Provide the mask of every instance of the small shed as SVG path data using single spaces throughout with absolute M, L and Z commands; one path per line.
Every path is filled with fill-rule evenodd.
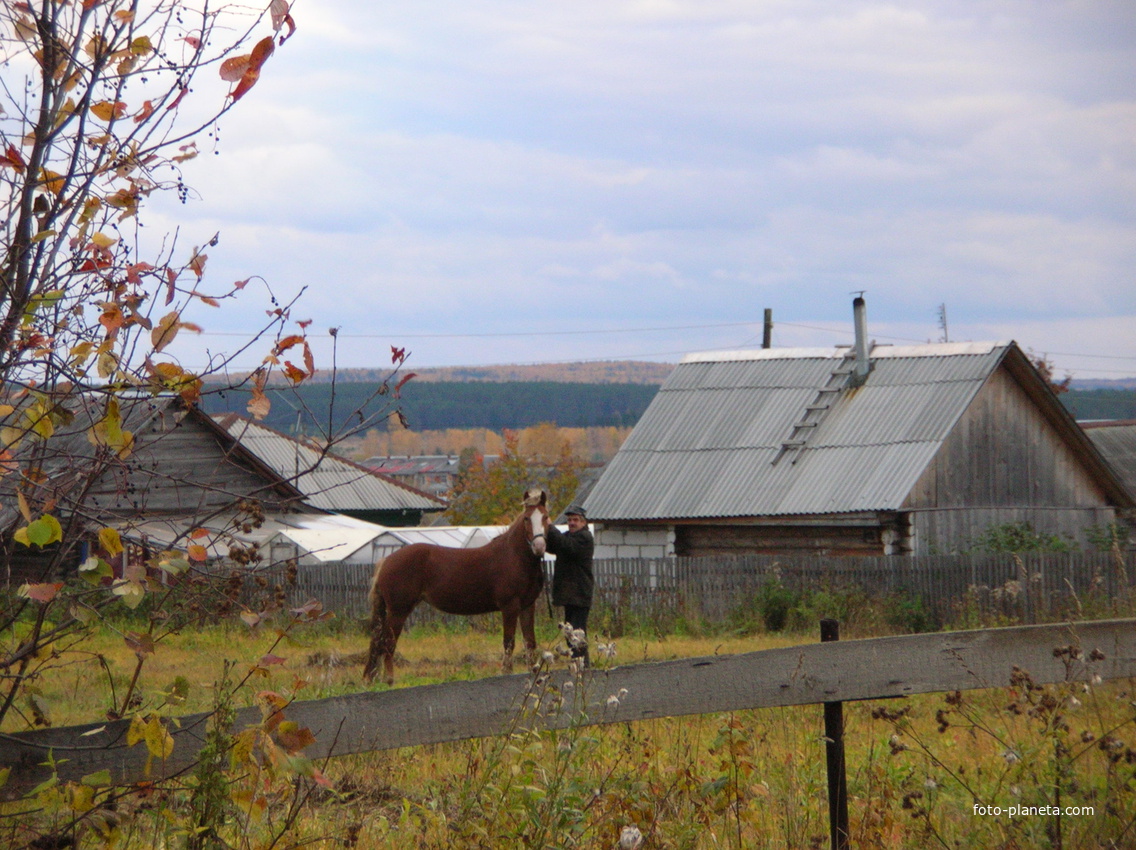
M 857 345 L 830 349 L 775 349 L 698 353 L 683 357 L 585 501 L 589 517 L 596 525 L 597 557 L 692 556 L 732 553 L 943 554 L 964 549 L 992 525 L 1027 522 L 1040 532 L 1084 538 L 1089 527 L 1106 525 L 1133 508 L 1133 497 L 1014 341 L 868 347 L 858 326 Z

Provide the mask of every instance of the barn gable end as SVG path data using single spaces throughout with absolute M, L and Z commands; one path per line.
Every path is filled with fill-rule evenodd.
M 973 540 L 992 526 L 1025 522 L 1041 533 L 1067 536 L 1082 541 L 1087 528 L 1116 522 L 1117 492 L 1097 473 L 1095 451 L 1089 451 L 1078 428 L 1063 410 L 1055 412 L 1039 394 L 1036 377 L 1011 360 L 993 372 L 959 420 L 911 492 L 904 507 L 911 512 L 913 533 L 921 550 L 952 550 Z M 1022 356 L 1016 350 L 1006 358 Z

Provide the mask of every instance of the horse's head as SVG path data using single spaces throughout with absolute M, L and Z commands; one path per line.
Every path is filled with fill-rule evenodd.
M 531 488 L 525 492 L 524 501 L 525 512 L 524 517 L 525 532 L 530 548 L 534 555 L 544 557 L 546 550 L 546 543 L 545 534 L 550 521 L 547 510 L 547 494 L 540 488 Z

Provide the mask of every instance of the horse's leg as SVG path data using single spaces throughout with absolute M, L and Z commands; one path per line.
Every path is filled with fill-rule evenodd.
M 406 620 L 410 612 L 403 614 L 388 613 L 387 628 L 388 640 L 384 647 L 383 659 L 385 683 L 392 686 L 394 682 L 394 656 L 398 640 Z
M 526 651 L 526 662 L 531 668 L 536 662 L 535 612 L 535 602 L 520 612 L 519 618 Z
M 502 672 L 507 675 L 512 673 L 512 660 L 515 644 L 515 634 L 518 616 L 518 610 L 515 603 L 511 603 L 502 608 L 503 638 L 503 649 Z

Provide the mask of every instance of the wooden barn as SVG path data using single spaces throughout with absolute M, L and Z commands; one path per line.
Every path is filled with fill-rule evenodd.
M 649 557 L 757 553 L 864 555 L 944 554 L 968 548 L 986 529 L 1008 523 L 1029 523 L 1036 531 L 1084 540 L 1088 529 L 1114 523 L 1134 507 L 1133 496 L 1015 342 L 868 346 L 859 320 L 856 346 L 831 349 L 778 349 L 690 354 L 676 368 L 584 502 L 596 530 L 597 557 Z
M 91 441 L 92 426 L 104 415 L 104 405 L 95 396 L 74 396 L 63 403 L 69 410 L 50 439 L 25 451 L 41 450 L 43 476 L 33 501 L 50 503 L 72 541 L 104 526 L 114 527 L 130 545 L 125 556 L 138 562 L 170 546 L 186 547 L 190 531 L 203 528 L 208 534 L 193 540 L 205 546 L 210 561 L 242 564 L 257 563 L 260 546 L 275 535 L 294 529 L 331 534 L 338 525 L 312 499 L 327 501 L 338 485 L 347 491 L 351 505 L 380 487 L 385 501 L 377 505 L 394 511 L 441 508 L 437 501 L 346 463 L 334 467 L 329 478 L 300 467 L 289 469 L 259 443 L 267 458 L 245 443 L 249 428 L 231 432 L 195 407 L 173 397 L 140 396 L 119 399 L 122 431 L 134 435 L 132 448 L 121 456 Z M 12 541 L 11 531 L 22 524 L 14 490 L 15 475 L 0 479 L 0 562 L 3 566 L 0 582 L 44 581 L 69 571 L 98 544 L 94 534 L 85 536 L 87 543 L 62 552 L 26 547 Z M 292 441 L 290 463 L 314 461 L 316 452 L 297 452 Z M 386 529 L 355 519 L 377 536 Z M 251 562 L 243 554 L 257 553 Z M 120 569 L 122 556 L 113 562 Z

